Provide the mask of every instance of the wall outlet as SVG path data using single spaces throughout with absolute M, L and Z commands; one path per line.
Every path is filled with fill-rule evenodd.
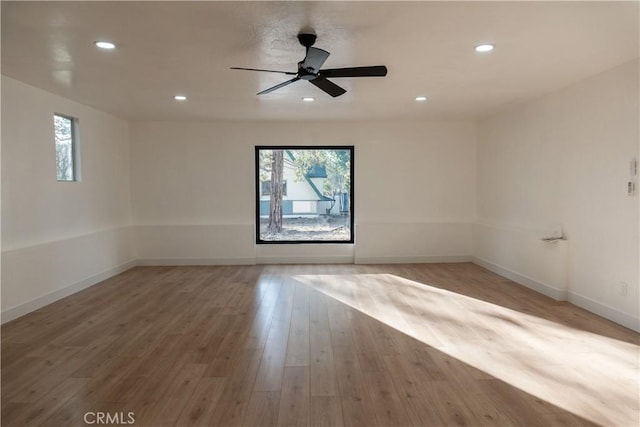
M 636 193 L 637 189 L 637 185 L 634 179 L 627 182 L 627 192 L 628 196 L 634 196 Z
M 635 158 L 633 158 L 630 162 L 630 176 L 633 177 L 638 175 L 638 160 Z

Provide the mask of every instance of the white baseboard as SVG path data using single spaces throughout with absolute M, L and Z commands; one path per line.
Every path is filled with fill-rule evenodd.
M 355 264 L 410 264 L 433 263 L 454 263 L 471 262 L 473 257 L 466 255 L 461 255 L 459 256 L 431 256 L 409 257 L 355 257 Z
M 58 290 L 54 291 L 22 304 L 4 310 L 1 314 L 1 323 L 3 324 L 43 307 L 70 295 L 85 289 L 109 278 L 135 267 L 137 264 L 136 260 L 132 260 L 97 274 Z
M 559 289 L 536 280 L 530 277 L 523 275 L 479 257 L 474 256 L 472 257 L 472 262 L 497 274 L 535 291 L 559 301 L 566 301 L 568 296 L 567 291 L 562 289 Z
M 244 258 L 143 258 L 137 260 L 137 265 L 142 266 L 194 266 L 217 265 L 255 265 L 257 260 L 253 257 L 248 257 Z
M 568 302 L 637 332 L 640 332 L 640 318 L 628 314 L 584 296 L 572 292 L 559 289 L 540 282 L 478 257 L 473 257 L 472 262 L 513 281 L 552 298 L 559 301 L 568 301 Z
M 260 257 L 256 259 L 256 263 L 261 265 L 272 264 L 354 264 L 353 256 L 297 256 L 299 257 L 291 256 L 281 256 L 279 257 Z
M 598 302 L 592 299 L 573 292 L 569 292 L 568 299 L 569 302 L 584 309 L 635 331 L 640 333 L 640 318 L 627 314 L 609 306 Z

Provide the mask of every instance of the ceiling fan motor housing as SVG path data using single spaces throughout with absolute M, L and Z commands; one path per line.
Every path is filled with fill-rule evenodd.
M 317 37 L 315 34 L 305 33 L 301 33 L 297 36 L 299 41 L 304 47 L 308 48 L 314 45 Z

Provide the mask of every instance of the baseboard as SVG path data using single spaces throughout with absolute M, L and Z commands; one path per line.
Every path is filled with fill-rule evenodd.
M 559 301 L 566 301 L 568 296 L 566 290 L 560 289 L 554 287 L 536 280 L 530 277 L 523 275 L 479 257 L 473 256 L 471 261 L 476 264 L 499 275 L 509 279 L 528 288 Z
M 261 265 L 272 264 L 353 264 L 354 260 L 352 256 L 297 256 L 299 257 L 291 256 L 282 256 L 278 257 L 261 257 L 256 259 L 256 263 Z
M 137 265 L 142 266 L 194 266 L 217 265 L 256 265 L 256 258 L 252 257 L 247 257 L 245 258 L 143 258 L 137 260 Z
M 454 263 L 471 262 L 473 257 L 466 255 L 461 255 L 459 256 L 430 256 L 408 257 L 355 257 L 355 264 L 410 264 L 433 263 Z
M 116 275 L 135 267 L 137 264 L 136 260 L 132 260 L 115 267 L 114 267 L 63 288 L 57 290 L 22 304 L 4 310 L 1 314 L 1 323 L 3 324 L 27 314 L 70 295 L 85 289 Z
M 637 332 L 640 332 L 640 318 L 627 314 L 607 305 L 598 302 L 592 299 L 573 292 L 569 292 L 568 301 L 573 304 L 593 313 L 612 321 Z

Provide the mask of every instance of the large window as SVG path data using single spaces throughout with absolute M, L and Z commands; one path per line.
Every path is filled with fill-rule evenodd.
M 77 142 L 77 120 L 74 118 L 57 114 L 54 114 L 54 134 L 56 158 L 56 172 L 58 181 L 79 181 L 77 153 L 78 151 Z
M 353 146 L 319 146 L 315 147 L 285 146 L 257 146 L 255 150 L 256 184 L 256 242 L 265 244 L 278 243 L 354 243 L 353 225 Z

